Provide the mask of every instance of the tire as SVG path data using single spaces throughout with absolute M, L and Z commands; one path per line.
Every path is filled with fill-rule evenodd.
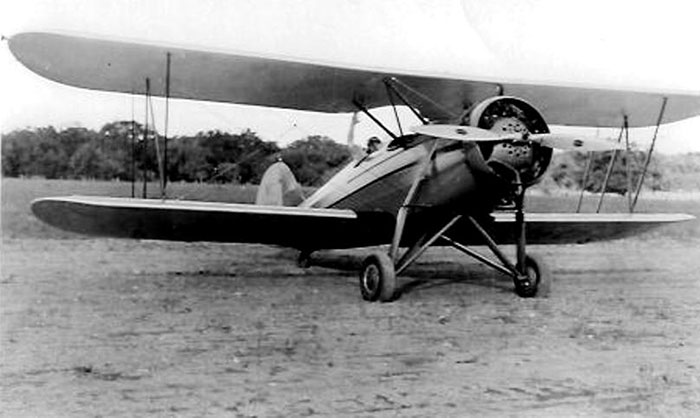
M 359 282 L 362 298 L 367 301 L 378 301 L 386 302 L 394 300 L 396 289 L 396 277 L 393 263 L 387 254 L 381 253 L 377 253 L 369 256 L 364 260 L 359 277 Z
M 532 254 L 527 254 L 525 261 L 525 266 L 528 276 L 524 279 L 515 279 L 515 292 L 521 297 L 527 298 L 536 297 L 548 297 L 551 291 L 552 281 L 552 277 L 547 265 L 540 256 Z
M 306 269 L 311 267 L 312 263 L 311 262 L 311 256 L 312 252 L 310 251 L 302 250 L 299 254 L 297 260 L 297 266 L 300 268 Z

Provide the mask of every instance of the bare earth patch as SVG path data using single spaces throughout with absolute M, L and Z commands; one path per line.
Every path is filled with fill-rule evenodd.
M 0 293 L 0 399 L 2 416 L 380 416 L 598 416 L 603 415 L 696 416 L 700 411 L 700 247 L 698 240 L 629 240 L 590 245 L 532 248 L 549 260 L 556 279 L 550 299 L 521 299 L 513 294 L 509 281 L 447 249 L 432 249 L 402 280 L 405 292 L 397 303 L 381 304 L 361 301 L 355 272 L 314 267 L 305 271 L 294 266 L 294 253 L 262 246 L 198 244 L 114 240 L 7 238 L 2 241 Z M 325 265 L 352 266 L 360 252 L 322 254 L 317 261 Z

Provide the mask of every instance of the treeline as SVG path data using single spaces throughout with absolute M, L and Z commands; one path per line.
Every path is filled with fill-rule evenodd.
M 555 154 L 549 170 L 548 176 L 558 187 L 570 189 L 579 189 L 583 187 L 586 191 L 598 193 L 602 191 L 608 171 L 610 171 L 606 192 L 624 195 L 628 189 L 635 191 L 645 165 L 646 154 L 641 151 L 634 151 L 629 154 L 625 152 L 618 152 L 616 156 L 611 150 L 610 152 L 600 152 L 589 155 L 584 153 L 575 152 Z M 655 190 L 668 190 L 668 185 L 659 169 L 658 163 L 648 165 L 644 181 L 645 188 Z M 610 161 L 615 157 L 612 167 L 610 169 Z
M 70 128 L 58 130 L 52 127 L 17 130 L 2 136 L 2 174 L 9 177 L 29 177 L 38 176 L 50 179 L 142 180 L 144 176 L 152 180 L 158 178 L 161 165 L 165 166 L 165 139 L 150 132 L 144 140 L 144 126 L 128 121 L 120 121 L 104 125 L 99 131 L 82 128 Z M 195 136 L 176 136 L 167 140 L 167 176 L 170 181 L 208 182 L 258 183 L 266 168 L 277 158 L 282 157 L 304 186 L 318 186 L 333 172 L 339 169 L 351 157 L 348 148 L 325 137 L 311 136 L 280 149 L 275 143 L 264 141 L 249 129 L 237 135 L 218 131 L 198 132 Z
M 125 120 L 104 125 L 99 131 L 82 128 L 70 128 L 59 130 L 49 127 L 14 131 L 2 136 L 2 175 L 10 177 L 40 177 L 55 179 L 143 180 L 144 175 L 151 180 L 159 179 L 160 161 L 164 153 L 164 139 L 150 132 L 144 141 L 144 126 Z M 238 134 L 215 131 L 200 132 L 192 136 L 177 136 L 169 139 L 167 149 L 167 174 L 169 181 L 206 182 L 258 183 L 266 168 L 279 156 L 287 163 L 301 184 L 305 186 L 319 186 L 342 167 L 352 156 L 348 147 L 321 136 L 310 136 L 282 148 L 272 142 L 263 141 L 253 132 L 248 130 Z M 650 162 L 644 185 L 647 190 L 700 190 L 700 152 L 677 156 L 655 155 Z M 556 153 L 541 186 L 548 188 L 580 189 L 584 179 L 589 156 L 582 153 Z M 607 192 L 624 194 L 630 185 L 634 191 L 644 166 L 646 155 L 640 150 L 628 155 L 624 152 L 617 155 L 607 188 Z M 584 186 L 587 191 L 600 193 L 613 153 L 596 153 Z M 631 182 L 628 182 L 628 165 Z
M 589 159 L 588 154 L 572 152 L 555 154 L 544 182 L 546 186 L 554 186 L 558 188 L 579 189 L 583 186 L 585 190 L 592 192 L 601 192 L 614 154 L 612 152 L 594 153 L 589 172 L 586 178 Z M 682 155 L 666 155 L 655 153 L 649 162 L 642 189 L 657 191 L 681 191 L 700 190 L 700 153 L 690 153 Z M 611 170 L 606 192 L 624 194 L 629 188 L 635 192 L 646 163 L 647 153 L 639 150 L 628 153 L 624 151 L 618 152 Z

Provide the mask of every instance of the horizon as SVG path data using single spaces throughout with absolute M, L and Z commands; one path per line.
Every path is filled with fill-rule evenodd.
M 117 2 L 78 0 L 56 3 L 48 0 L 11 1 L 8 12 L 0 18 L 0 33 L 6 36 L 29 30 L 57 30 L 127 37 L 147 41 L 254 50 L 263 53 L 283 53 L 300 57 L 318 54 L 319 48 L 336 60 L 367 62 L 374 60 L 401 65 L 428 65 L 414 52 L 438 44 L 445 52 L 431 50 L 430 55 L 447 71 L 460 71 L 464 62 L 495 71 L 505 68 L 520 77 L 567 81 L 590 80 L 605 84 L 662 86 L 700 92 L 700 59 L 686 56 L 694 40 L 700 38 L 700 30 L 690 25 L 694 9 L 681 2 L 669 1 L 663 9 L 634 3 L 636 19 L 617 23 L 616 10 L 625 10 L 625 4 L 606 5 L 602 0 L 592 6 L 586 2 L 561 4 L 551 1 L 510 2 L 511 12 L 504 17 L 500 6 L 454 0 L 426 9 L 424 0 L 408 2 L 384 1 L 376 4 L 368 1 L 335 4 L 346 16 L 321 1 L 306 1 L 301 8 L 276 0 L 261 2 L 180 1 L 176 10 L 169 1 L 140 2 L 136 0 Z M 20 64 L 4 42 L 0 54 L 3 97 L 0 101 L 0 133 L 28 127 L 84 127 L 97 130 L 106 123 L 119 120 L 143 119 L 143 97 L 74 88 L 42 78 Z M 264 140 L 276 142 L 281 146 L 310 135 L 323 135 L 345 144 L 352 114 L 327 114 L 221 103 L 170 99 L 168 135 L 185 135 L 215 129 L 235 133 L 250 128 Z M 700 151 L 700 116 L 661 126 L 655 150 L 668 155 Z M 386 139 L 386 134 L 362 114 L 354 132 L 359 143 L 375 134 Z M 554 132 L 583 133 L 616 138 L 620 129 L 552 126 Z M 654 127 L 630 129 L 630 139 L 642 149 L 648 148 Z M 152 98 L 158 131 L 163 134 L 164 99 Z M 391 129 L 396 127 L 392 111 L 383 110 L 380 117 Z M 456 25 L 428 26 L 425 13 L 439 21 L 449 21 Z M 589 27 L 588 18 L 600 24 L 594 35 L 578 30 Z M 402 113 L 405 127 L 417 122 L 405 109 Z M 461 17 L 450 16 L 450 7 L 463 9 Z M 311 14 L 324 18 L 308 28 Z M 580 21 L 567 21 L 567 15 L 580 13 Z M 413 27 L 430 27 L 430 31 L 414 31 Z M 523 20 L 530 25 L 508 24 Z M 329 32 L 338 35 L 327 41 Z M 257 29 L 262 25 L 276 30 Z M 516 46 L 511 39 L 521 39 Z M 650 49 L 656 55 L 649 59 Z M 608 13 L 596 11 L 598 6 Z M 457 43 L 444 40 L 459 39 Z
M 168 135 L 168 139 L 181 138 L 191 138 L 201 134 L 205 134 L 209 132 L 220 132 L 220 133 L 234 136 L 249 131 L 263 141 L 274 143 L 282 149 L 287 147 L 296 141 L 302 141 L 315 136 L 329 139 L 341 145 L 350 146 L 352 145 L 363 146 L 363 142 L 350 144 L 346 141 L 341 141 L 324 134 L 311 133 L 291 140 L 282 142 L 267 139 L 254 129 L 243 127 L 238 130 L 228 130 L 216 128 L 207 128 L 194 132 L 181 133 Z M 82 128 L 98 133 L 105 125 L 114 123 L 131 122 L 131 119 L 116 119 L 104 123 L 96 127 L 88 127 L 80 124 L 61 126 L 48 125 L 40 126 L 27 126 L 14 129 L 1 133 L 3 136 L 24 130 L 33 131 L 41 129 L 52 128 L 59 132 L 71 129 Z M 696 154 L 700 154 L 700 150 L 690 150 L 679 152 L 668 153 L 655 147 L 654 153 L 668 157 Z M 648 151 L 639 147 L 631 141 L 631 150 L 638 151 Z M 576 151 L 554 149 L 553 152 L 557 154 Z M 141 121 L 134 120 L 135 124 L 144 125 Z M 155 132 L 162 136 L 163 132 Z M 387 139 L 384 142 L 391 140 Z

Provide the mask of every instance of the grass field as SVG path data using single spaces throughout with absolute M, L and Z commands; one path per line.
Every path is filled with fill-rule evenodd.
M 71 194 L 123 197 L 131 197 L 131 183 L 124 182 L 26 179 L 2 178 L 2 208 L 0 217 L 3 237 L 18 238 L 26 237 L 35 238 L 77 238 L 75 234 L 61 231 L 43 224 L 34 217 L 30 210 L 30 202 L 34 199 L 42 197 L 73 195 Z M 258 187 L 223 184 L 171 183 L 168 187 L 168 197 L 177 199 L 245 203 L 253 203 Z M 641 196 L 637 208 L 638 212 L 688 213 L 700 218 L 700 198 L 697 194 L 679 195 L 656 194 L 649 196 Z M 578 196 L 574 194 L 547 194 L 535 192 L 528 196 L 528 210 L 535 212 L 575 212 Z M 668 227 L 643 235 L 648 238 L 659 237 L 666 237 L 678 239 L 700 238 L 700 220 L 696 220 Z M 614 195 L 606 195 L 602 212 L 625 212 L 627 208 L 627 201 L 625 197 Z M 598 195 L 588 195 L 584 197 L 583 212 L 594 212 L 598 202 Z M 158 198 L 158 184 L 148 184 L 148 197 Z M 140 183 L 136 188 L 136 195 L 140 197 L 142 190 Z
M 447 247 L 431 248 L 399 278 L 400 299 L 391 303 L 366 303 L 357 291 L 357 271 L 337 271 L 354 259 L 357 266 L 368 250 L 324 254 L 326 262 L 303 270 L 293 263 L 297 253 L 268 246 L 84 238 L 47 227 L 32 216 L 29 207 L 32 198 L 73 194 L 130 196 L 129 183 L 2 179 L 2 246 L 0 266 L 0 416 L 62 417 L 67 416 L 152 417 L 175 416 L 411 416 L 591 416 L 696 416 L 700 406 L 700 283 L 697 279 L 700 228 L 697 220 L 635 238 L 582 245 L 553 245 L 532 249 L 545 259 L 555 279 L 550 298 L 519 298 L 512 292 L 512 280 Z M 174 184 L 169 195 L 190 199 L 251 202 L 255 187 Z M 657 196 L 640 202 L 640 210 L 700 214 L 697 196 Z M 574 211 L 577 195 L 546 195 L 534 191 L 528 202 L 534 211 Z M 613 196 L 604 209 L 624 212 L 626 200 Z M 596 196 L 588 196 L 585 210 L 595 210 Z

